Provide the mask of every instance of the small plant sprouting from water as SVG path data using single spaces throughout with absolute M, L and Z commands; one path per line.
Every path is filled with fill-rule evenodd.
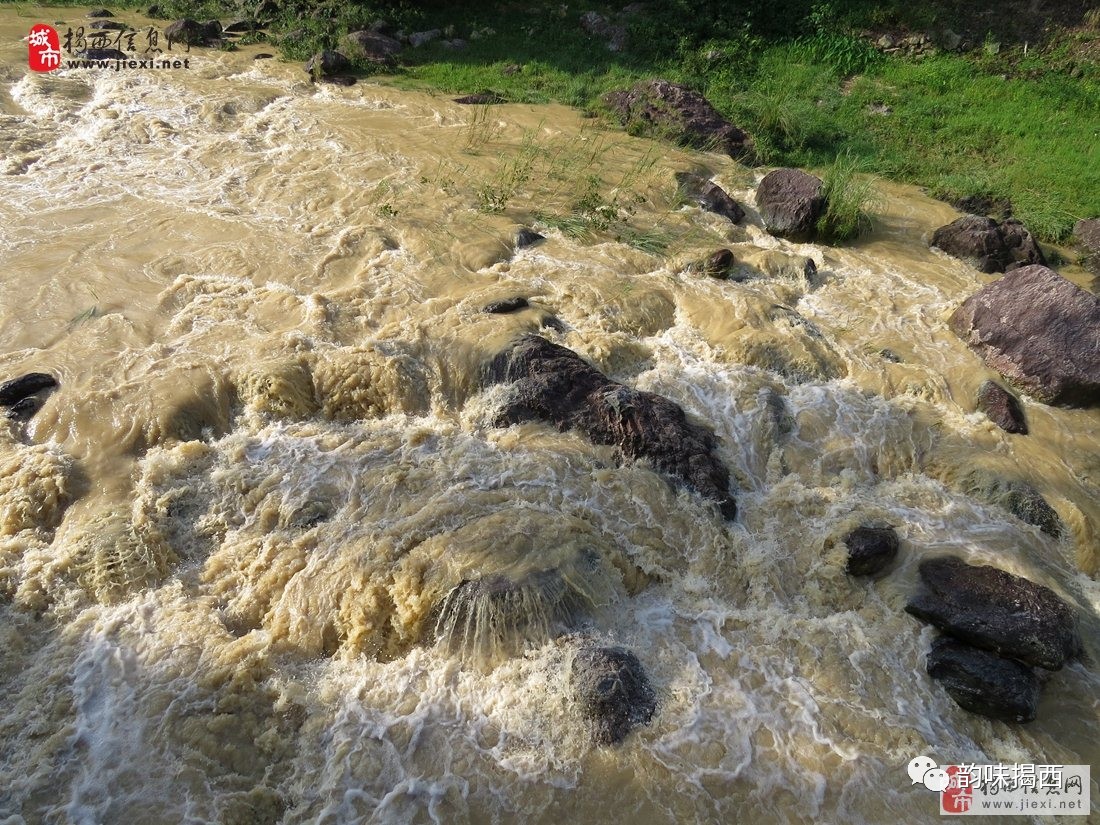
M 513 198 L 523 190 L 531 180 L 539 149 L 532 136 L 528 135 L 516 156 L 504 164 L 494 181 L 478 188 L 476 192 L 479 212 L 497 214 L 503 212 Z
M 874 202 L 874 179 L 861 173 L 861 164 L 859 160 L 846 154 L 838 155 L 823 177 L 826 211 L 818 221 L 817 229 L 822 239 L 828 242 L 840 242 L 850 240 L 871 229 L 870 210 Z
M 466 125 L 463 146 L 463 152 L 470 154 L 477 154 L 479 150 L 487 144 L 499 138 L 504 130 L 504 124 L 494 116 L 492 105 L 479 105 L 474 107 L 470 118 Z

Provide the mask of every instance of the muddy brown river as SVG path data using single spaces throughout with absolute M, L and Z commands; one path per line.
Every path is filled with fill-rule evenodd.
M 874 232 L 850 247 L 787 243 L 767 235 L 752 204 L 761 169 L 628 136 L 561 106 L 472 106 L 375 82 L 313 86 L 299 65 L 253 58 L 267 47 L 192 51 L 187 70 L 69 68 L 35 75 L 21 39 L 35 22 L 79 24 L 86 9 L 0 8 L 0 380 L 40 370 L 61 382 L 30 422 L 0 425 L 0 823 L 188 823 L 939 822 L 936 796 L 907 777 L 908 761 L 1092 764 L 1094 807 L 1100 743 L 1100 413 L 1024 401 L 1031 434 L 1009 436 L 973 408 L 978 385 L 995 375 L 947 327 L 947 316 L 990 277 L 927 247 L 929 234 L 958 213 L 912 188 L 879 183 Z M 923 556 L 948 552 L 1047 584 L 1079 611 L 1086 655 L 1050 676 L 1034 723 L 1014 726 L 966 713 L 924 671 L 933 630 L 904 612 Z M 671 399 L 712 430 L 738 500 L 738 519 L 726 522 L 712 503 L 577 433 L 535 423 L 495 426 L 504 388 L 485 382 L 485 365 L 515 337 L 531 331 L 578 352 L 612 378 Z M 555 630 L 538 586 L 506 611 L 489 602 L 458 631 L 439 620 L 440 605 L 460 582 L 486 576 L 537 582 L 545 570 L 571 599 L 573 631 L 636 652 L 657 694 L 657 714 L 616 746 L 596 745 L 569 683 L 572 648 Z M 860 523 L 892 524 L 902 540 L 895 569 L 873 581 L 847 576 L 841 536 Z M 1052 537 L 978 493 L 988 478 L 1029 481 L 1053 506 L 1064 529 Z M 748 207 L 742 227 L 678 199 L 675 172 L 704 171 Z M 736 253 L 738 281 L 709 279 L 686 265 L 725 245 Z M 486 303 L 521 295 L 530 305 L 510 314 L 485 314 Z M 516 228 L 534 227 L 547 239 L 516 250 Z M 1089 275 L 1068 267 L 1061 274 L 1086 287 Z

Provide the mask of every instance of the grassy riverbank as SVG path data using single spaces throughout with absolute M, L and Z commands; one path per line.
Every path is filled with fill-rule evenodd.
M 444 36 L 419 48 L 407 48 L 392 82 L 454 93 L 489 91 L 516 102 L 562 102 L 599 113 L 601 94 L 654 75 L 688 83 L 703 91 L 719 110 L 752 134 L 765 164 L 823 168 L 841 155 L 870 173 L 923 186 L 939 198 L 985 198 L 995 215 L 1007 207 L 1045 241 L 1065 239 L 1077 219 L 1100 214 L 1100 3 L 1050 3 L 1045 17 L 1028 14 L 1026 3 L 958 3 L 942 0 L 914 8 L 856 0 L 749 2 L 732 11 L 724 3 L 653 0 L 640 11 L 623 13 L 622 4 L 400 4 L 267 1 L 262 8 L 180 0 L 159 3 L 162 16 L 229 17 L 251 13 L 274 20 L 267 31 L 287 59 L 302 60 L 318 48 L 336 46 L 343 33 L 365 27 L 381 17 L 405 32 L 442 29 Z M 626 32 L 624 48 L 609 51 L 606 37 L 587 33 L 580 24 L 581 14 L 592 9 Z M 872 45 L 882 37 L 898 39 L 924 32 L 941 48 L 921 47 L 921 54 L 883 54 Z M 466 46 L 456 50 L 442 40 L 461 37 Z

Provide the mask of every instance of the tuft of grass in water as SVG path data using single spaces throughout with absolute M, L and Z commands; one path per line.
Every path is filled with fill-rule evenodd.
M 874 198 L 874 179 L 861 173 L 862 162 L 846 154 L 837 157 L 831 166 L 827 168 L 823 176 L 824 192 L 826 200 L 826 211 L 818 221 L 817 230 L 822 239 L 831 243 L 847 241 L 855 238 L 871 228 L 870 208 Z

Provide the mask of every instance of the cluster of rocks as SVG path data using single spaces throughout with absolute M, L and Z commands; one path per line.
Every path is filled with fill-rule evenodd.
M 29 373 L 0 384 L 0 407 L 6 408 L 6 417 L 10 420 L 21 423 L 27 421 L 39 411 L 44 403 L 46 394 L 58 386 L 58 381 L 54 376 L 44 373 Z
M 928 675 L 941 684 L 955 702 L 968 711 L 1004 721 L 1027 722 L 1036 717 L 1041 685 L 1049 671 L 1057 670 L 1083 651 L 1074 610 L 1048 588 L 991 566 L 973 566 L 953 556 L 927 558 L 918 565 L 922 586 L 906 605 L 905 611 L 939 628 L 944 634 L 934 641 L 925 662 Z M 847 571 L 852 576 L 875 576 L 884 572 L 898 555 L 899 541 L 891 527 L 860 526 L 842 539 L 848 548 Z
M 934 642 L 925 663 L 930 676 L 941 683 L 953 700 L 966 710 L 1003 721 L 1026 722 L 1036 717 L 1041 685 L 1051 672 L 1061 669 L 1067 661 L 1080 655 L 1083 650 L 1074 609 L 1048 588 L 991 566 L 971 565 L 954 556 L 926 559 L 918 566 L 923 588 L 906 604 L 906 612 L 939 628 L 945 634 Z
M 984 273 L 1007 272 L 1017 268 L 1034 264 L 1046 265 L 1046 260 L 1039 246 L 1031 234 L 1020 221 L 1012 219 L 999 222 L 990 217 L 971 215 L 962 216 L 951 223 L 935 230 L 931 240 L 931 246 L 969 263 Z
M 934 55 L 938 50 L 937 45 L 933 38 L 923 33 L 900 35 L 886 33 L 871 39 L 876 49 L 885 54 L 919 57 Z

